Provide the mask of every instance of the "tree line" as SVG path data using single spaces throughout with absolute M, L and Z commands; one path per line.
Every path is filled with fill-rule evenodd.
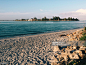
M 16 21 L 79 21 L 79 19 L 70 17 L 66 18 L 62 18 L 55 16 L 54 17 L 49 19 L 50 18 L 45 17 L 41 19 L 37 19 L 37 17 L 36 17 L 29 19 L 23 19 L 19 20 L 17 18 Z

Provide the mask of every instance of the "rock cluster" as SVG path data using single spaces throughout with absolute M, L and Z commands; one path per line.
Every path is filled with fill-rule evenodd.
M 67 46 L 67 47 L 60 50 L 57 49 L 56 51 L 55 49 L 55 53 L 52 60 L 54 61 L 50 64 L 53 65 L 62 65 L 63 62 L 63 64 L 68 63 L 72 60 L 75 59 L 83 59 L 83 58 L 86 54 L 86 47 L 82 46 Z M 57 48 L 59 48 L 58 45 Z M 65 62 L 66 63 L 64 63 L 64 62 Z
M 70 34 L 67 34 L 67 36 L 69 39 L 69 41 L 79 41 L 79 40 L 83 35 L 82 36 L 83 30 L 78 30 Z

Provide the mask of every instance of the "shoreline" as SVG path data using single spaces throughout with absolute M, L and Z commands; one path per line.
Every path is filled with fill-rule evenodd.
M 31 36 L 32 37 L 33 36 L 40 35 L 53 34 L 60 32 L 58 33 L 63 32 L 74 30 L 78 30 L 76 29 L 71 29 L 69 30 L 64 30 L 56 32 L 52 31 L 43 33 L 37 34 L 32 34 L 34 35 L 29 34 L 17 36 L 8 37 L 2 38 L 0 38 L 0 40 L 13 38 L 16 38 L 21 37 L 19 38 L 24 37 Z M 82 28 L 77 28 L 80 29 L 84 29 Z
M 59 42 L 57 41 L 65 42 L 69 41 L 69 38 L 66 36 L 59 37 L 61 36 L 59 35 L 66 35 L 74 32 L 78 30 L 82 30 L 84 28 L 79 28 L 81 29 L 77 29 L 62 31 L 58 32 L 50 33 L 41 34 L 28 36 L 18 37 L 13 38 L 1 39 L 0 42 L 0 59 L 1 63 L 14 64 L 18 64 L 23 65 L 27 64 L 30 65 L 28 64 L 38 65 L 36 64 L 43 65 L 48 65 L 52 63 L 49 61 L 53 61 L 51 59 L 55 53 L 53 51 L 54 47 L 52 46 L 52 42 Z

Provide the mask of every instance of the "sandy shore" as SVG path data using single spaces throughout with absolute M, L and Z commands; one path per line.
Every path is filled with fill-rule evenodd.
M 69 38 L 67 36 L 63 36 L 61 37 L 58 35 L 65 34 L 65 35 L 75 32 L 77 30 L 82 30 L 82 27 L 81 29 L 77 29 L 64 31 L 51 33 L 40 34 L 36 35 L 29 36 L 17 37 L 5 39 L 1 39 L 0 42 L 0 64 L 16 65 L 49 65 L 51 60 L 51 58 L 54 54 L 53 49 L 52 42 L 56 42 L 60 41 L 65 42 L 65 41 L 67 42 Z

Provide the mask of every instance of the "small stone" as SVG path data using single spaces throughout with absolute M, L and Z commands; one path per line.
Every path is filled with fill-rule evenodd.
M 79 38 L 79 35 L 76 35 L 77 38 Z
M 63 34 L 61 35 L 60 36 L 60 37 L 65 36 L 67 35 Z
M 70 38 L 69 41 L 74 41 L 74 38 Z
M 75 32 L 72 34 L 75 35 L 77 33 Z
M 23 53 L 21 53 L 22 58 L 23 57 Z

